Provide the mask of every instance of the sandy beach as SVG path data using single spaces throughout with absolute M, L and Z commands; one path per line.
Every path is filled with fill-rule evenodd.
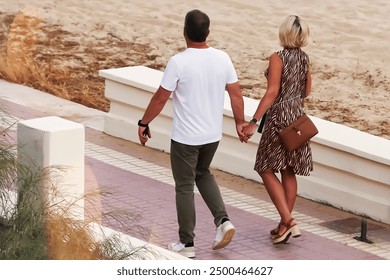
M 267 66 L 269 54 L 280 49 L 278 41 L 278 27 L 286 15 L 295 14 L 306 20 L 311 30 L 311 42 L 304 50 L 310 55 L 313 78 L 313 87 L 311 95 L 306 103 L 308 113 L 312 115 L 390 139 L 390 57 L 388 50 L 390 39 L 390 6 L 386 0 L 365 1 L 299 0 L 289 3 L 281 0 L 269 1 L 232 0 L 200 1 L 158 0 L 143 1 L 133 0 L 70 0 L 66 1 L 44 0 L 35 1 L 19 0 L 0 0 L 0 31 L 1 49 L 8 54 L 31 53 L 34 60 L 61 69 L 68 69 L 69 80 L 62 83 L 73 83 L 76 90 L 88 84 L 90 89 L 94 89 L 96 95 L 103 95 L 103 81 L 96 75 L 99 69 L 141 65 L 163 70 L 169 57 L 185 48 L 182 32 L 184 15 L 189 10 L 197 8 L 207 12 L 211 19 L 211 31 L 208 45 L 228 51 L 235 65 L 242 87 L 243 95 L 258 99 L 264 94 L 266 83 L 263 73 Z M 102 100 L 99 104 L 86 104 L 102 110 L 108 110 L 109 102 Z M 83 102 L 82 98 L 71 97 L 75 102 Z

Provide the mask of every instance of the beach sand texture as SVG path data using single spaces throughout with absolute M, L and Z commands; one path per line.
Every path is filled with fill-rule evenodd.
M 278 41 L 278 27 L 286 15 L 295 14 L 306 20 L 311 30 L 311 42 L 304 50 L 310 55 L 313 78 L 313 86 L 311 95 L 306 103 L 307 112 L 312 115 L 390 139 L 390 55 L 388 50 L 390 41 L 390 6 L 387 0 L 365 0 L 347 1 L 325 0 L 297 0 L 293 2 L 278 0 L 271 1 L 227 0 L 207 1 L 151 0 L 147 1 L 129 0 L 69 0 L 65 1 L 43 0 L 36 1 L 0 0 L 2 33 L 8 32 L 7 39 L 2 35 L 3 47 L 7 44 L 7 52 L 16 56 L 20 51 L 29 52 L 34 44 L 35 59 L 63 67 L 68 67 L 80 76 L 87 72 L 83 82 L 100 83 L 95 89 L 102 95 L 103 81 L 96 75 L 99 69 L 141 65 L 163 70 L 169 57 L 185 48 L 182 33 L 184 14 L 195 7 L 204 11 L 211 17 L 211 31 L 208 45 L 227 51 L 235 64 L 242 87 L 243 95 L 257 99 L 264 95 L 266 83 L 263 73 L 267 66 L 269 54 L 280 49 Z M 23 48 L 23 41 L 30 39 L 29 48 Z M 106 110 L 109 104 L 103 102 L 99 109 Z

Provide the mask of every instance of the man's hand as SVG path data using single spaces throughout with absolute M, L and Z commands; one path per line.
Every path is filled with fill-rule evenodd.
M 241 122 L 243 123 L 236 124 L 236 130 L 238 135 L 241 142 L 243 142 L 247 143 L 248 139 L 248 138 L 244 133 L 245 128 L 250 124 L 247 122 Z
M 144 146 L 146 142 L 147 142 L 150 137 L 151 139 L 151 133 L 149 127 L 143 127 L 139 126 L 138 129 L 138 134 L 140 142 L 140 143 Z

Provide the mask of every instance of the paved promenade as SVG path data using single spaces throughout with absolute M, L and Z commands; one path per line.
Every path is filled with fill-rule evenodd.
M 85 161 L 85 186 L 87 192 L 96 189 L 109 191 L 109 195 L 100 198 L 99 205 L 101 211 L 113 209 L 130 211 L 135 214 L 137 219 L 126 225 L 126 233 L 166 249 L 168 243 L 177 241 L 177 226 L 174 196 L 174 185 L 170 170 L 169 155 L 161 151 L 110 136 L 101 132 L 104 113 L 92 111 L 84 107 L 54 98 L 43 93 L 31 92 L 26 88 L 2 82 L 0 86 L 0 104 L 2 111 L 2 119 L 14 121 L 54 115 L 82 123 L 86 126 Z M 371 260 L 390 259 L 390 225 L 368 220 L 367 238 L 374 243 L 371 244 L 357 240 L 353 237 L 360 236 L 361 217 L 338 209 L 298 197 L 294 215 L 302 231 L 302 237 L 290 240 L 287 244 L 273 245 L 268 233 L 278 222 L 278 215 L 264 188 L 260 183 L 217 170 L 213 170 L 225 201 L 230 218 L 237 229 L 233 242 L 226 248 L 216 251 L 211 250 L 215 232 L 212 216 L 198 193 L 195 194 L 197 213 L 196 238 L 195 237 L 196 259 L 202 260 Z M 102 220 L 103 225 L 119 229 L 123 228 L 109 220 Z M 86 212 L 96 210 L 87 205 Z M 241 143 L 237 140 L 237 148 L 244 148 Z M 51 101 L 45 105 L 45 100 Z M 19 95 L 21 91 L 26 95 Z

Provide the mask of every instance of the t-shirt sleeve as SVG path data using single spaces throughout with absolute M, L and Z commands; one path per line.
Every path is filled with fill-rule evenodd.
M 234 66 L 232 62 L 232 61 L 228 55 L 227 56 L 227 66 L 228 72 L 226 84 L 230 84 L 234 83 L 238 81 L 238 77 Z
M 179 69 L 176 63 L 173 58 L 170 58 L 164 71 L 161 83 L 160 86 L 169 91 L 174 91 L 176 87 L 177 83 L 179 79 Z

